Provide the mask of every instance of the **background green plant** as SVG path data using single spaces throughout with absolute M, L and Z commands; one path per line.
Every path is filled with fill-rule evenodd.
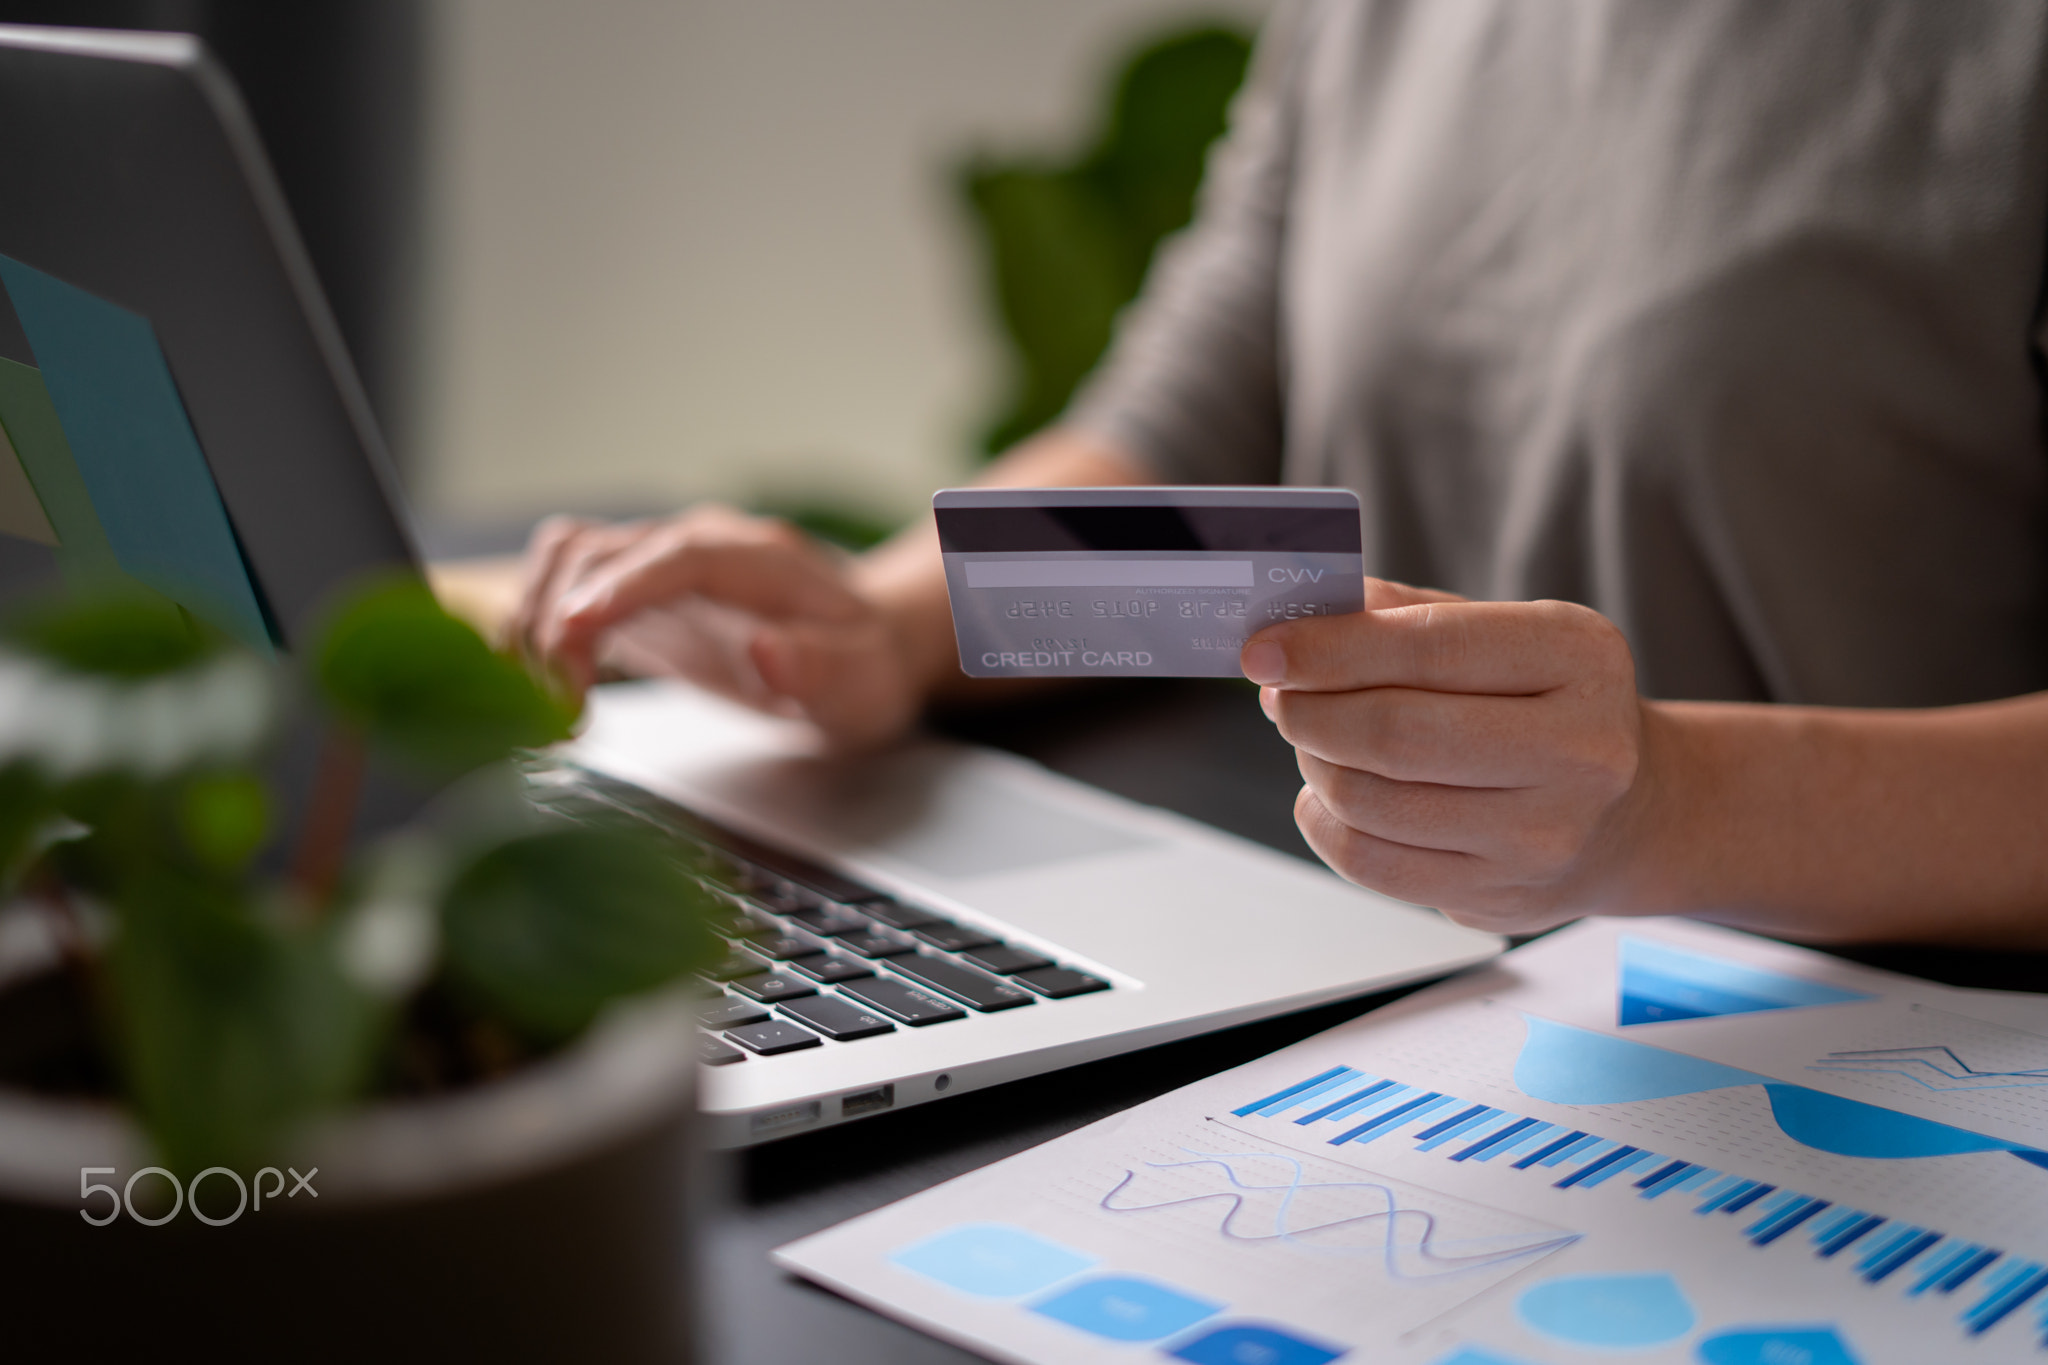
M 1159 243 L 1190 220 L 1208 149 L 1224 128 L 1230 99 L 1242 81 L 1250 50 L 1250 36 L 1230 27 L 1206 26 L 1167 33 L 1143 45 L 1120 66 L 1087 148 L 1075 158 L 975 156 L 959 169 L 956 180 L 981 239 L 992 303 L 1011 364 L 1007 393 L 980 435 L 980 448 L 988 456 L 999 453 L 1056 419 L 1109 344 L 1117 313 L 1137 294 Z
M 1108 347 L 1117 315 L 1138 293 L 1159 243 L 1190 221 L 1208 150 L 1225 127 L 1229 102 L 1242 81 L 1251 46 L 1250 34 L 1231 26 L 1178 26 L 1144 39 L 1118 61 L 1078 155 L 972 156 L 950 172 L 982 264 L 987 314 L 1007 363 L 1002 395 L 973 437 L 976 451 L 988 458 L 1055 421 Z M 895 530 L 892 519 L 840 497 L 770 495 L 753 499 L 754 510 L 788 519 L 822 539 L 856 551 L 876 544 Z
M 345 600 L 318 639 L 303 683 L 152 597 L 103 597 L 43 604 L 0 630 L 0 689 L 12 711 L 0 725 L 0 900 L 21 893 L 57 918 L 126 1097 L 167 1165 L 188 1173 L 213 1163 L 248 1170 L 276 1153 L 307 1120 L 367 1094 L 378 1079 L 411 1003 L 423 991 L 442 991 L 538 1050 L 573 1038 L 614 1001 L 660 987 L 715 955 L 709 896 L 653 833 L 637 826 L 550 824 L 518 798 L 513 753 L 566 738 L 575 711 L 406 580 L 376 585 Z M 361 850 L 348 847 L 365 762 L 386 762 L 438 792 L 426 821 Z M 268 757 L 287 711 L 326 727 L 319 774 L 300 829 L 275 830 Z

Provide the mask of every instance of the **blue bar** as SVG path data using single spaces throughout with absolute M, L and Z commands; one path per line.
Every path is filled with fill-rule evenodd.
M 1938 1291 L 1944 1294 L 1951 1293 L 1965 1284 L 1973 1277 L 1998 1259 L 2001 1253 L 1992 1249 L 1986 1249 L 1959 1267 L 1939 1284 Z
M 1500 1115 L 1501 1110 L 1489 1109 L 1481 1113 L 1459 1120 L 1446 1121 L 1451 1125 L 1438 1124 L 1431 1131 L 1436 1135 L 1418 1143 L 1417 1151 L 1427 1152 L 1452 1141 L 1456 1138 L 1484 1125 Z
M 1757 1187 L 1757 1183 L 1738 1177 L 1729 1177 L 1730 1183 L 1721 1186 L 1697 1207 L 1695 1212 L 1702 1215 L 1711 1213 L 1720 1209 L 1731 1200 Z
M 1569 1188 L 1639 1150 L 1629 1146 L 1623 1146 L 1593 1162 L 1580 1168 L 1571 1174 L 1555 1182 L 1554 1188 Z
M 2024 1274 L 2003 1293 L 1978 1305 L 1966 1318 L 1970 1335 L 1979 1335 L 1988 1330 L 2048 1285 L 2048 1269 L 2037 1267 L 2029 1274 Z
M 1380 1080 L 1365 1089 L 1351 1093 L 1294 1121 L 1300 1126 L 1346 1111 L 1354 1104 L 1361 1104 L 1374 1095 L 1392 1088 L 1405 1089 L 1388 1080 Z
M 1325 1083 L 1340 1080 L 1346 1076 L 1359 1074 L 1349 1067 L 1339 1066 L 1232 1112 L 1237 1117 L 1249 1116 L 1267 1107 L 1288 1100 Z
M 1417 1087 L 1395 1084 L 1392 1088 L 1383 1093 L 1366 1097 L 1354 1104 L 1348 1104 L 1331 1116 L 1333 1120 L 1340 1120 L 1357 1115 L 1384 1114 L 1393 1106 L 1424 1093 Z
M 1918 1296 L 1942 1279 L 1961 1262 L 1982 1249 L 1971 1244 L 1955 1243 L 1943 1249 L 1927 1263 L 1923 1264 L 1919 1280 L 1907 1291 L 1909 1296 Z
M 1543 1167 L 1554 1167 L 1565 1161 L 1574 1159 L 1583 1160 L 1592 1152 L 1616 1146 L 1611 1141 L 1590 1135 L 1586 1135 L 1570 1145 L 1545 1157 L 1537 1164 Z
M 1635 1187 L 1640 1190 L 1647 1189 L 1667 1179 L 1676 1178 L 1692 1168 L 1691 1163 L 1681 1160 L 1675 1160 L 1635 1182 Z
M 1880 1263 L 1870 1268 L 1864 1275 L 1866 1282 L 1873 1284 L 1881 1282 L 1899 1268 L 1942 1239 L 1942 1233 L 1924 1232 L 1916 1236 Z
M 1536 1125 L 1540 1121 L 1533 1118 L 1521 1118 L 1457 1153 L 1451 1159 L 1455 1161 L 1463 1161 L 1497 1146 L 1506 1140 Z
M 1256 1112 L 1258 1116 L 1267 1117 L 1279 1114 L 1338 1088 L 1364 1075 L 1353 1068 L 1338 1068 L 1339 1074 L 1312 1082 L 1284 1098 L 1269 1101 Z
M 1818 1221 L 1808 1232 L 1816 1245 L 1823 1243 L 1837 1232 L 1843 1230 L 1866 1215 L 1860 1211 L 1838 1205 L 1832 1213 Z
M 1829 1206 L 1829 1201 L 1813 1200 L 1805 1204 L 1779 1214 L 1770 1228 L 1766 1231 L 1752 1230 L 1752 1242 L 1759 1247 L 1766 1246 L 1797 1227 Z
M 1608 1180 L 1625 1174 L 1642 1163 L 1657 1160 L 1656 1154 L 1648 1151 L 1639 1151 L 1613 1164 L 1584 1180 L 1581 1187 L 1588 1189 L 1597 1187 Z
M 1238 1117 L 1246 1117 L 1269 1105 L 1278 1105 L 1282 1099 L 1290 1099 L 1315 1085 L 1353 1073 L 1351 1066 L 1332 1066 L 1320 1076 L 1311 1076 L 1298 1085 L 1293 1085 L 1263 1099 L 1256 1099 L 1241 1109 L 1230 1109 Z
M 1713 1176 L 1714 1172 L 1702 1167 L 1690 1166 L 1685 1170 L 1651 1188 L 1644 1189 L 1640 1197 L 1646 1199 L 1654 1199 L 1696 1185 Z
M 1781 1190 L 1753 1207 L 1759 1221 L 1748 1230 L 1752 1231 L 1763 1222 L 1804 1198 L 1796 1192 L 1788 1190 Z
M 1739 1213 L 1751 1204 L 1771 1193 L 1777 1187 L 1766 1184 L 1762 1184 L 1726 1203 L 1721 1209 L 1722 1213 L 1731 1214 Z
M 1835 1234 L 1819 1248 L 1818 1255 L 1822 1258 L 1831 1258 L 1845 1248 L 1885 1223 L 1887 1219 L 1874 1215 L 1866 1215 Z
M 1417 1140 L 1428 1140 L 1441 1134 L 1468 1120 L 1475 1120 L 1491 1112 L 1499 1112 L 1484 1105 L 1474 1105 L 1414 1135 Z
M 1332 1139 L 1330 1145 L 1340 1145 L 1357 1139 L 1366 1134 L 1394 1123 L 1418 1110 L 1425 1111 L 1451 1101 L 1439 1092 L 1431 1092 L 1399 1105 L 1389 1111 Z
M 1859 1270 L 1866 1270 L 1882 1260 L 1917 1234 L 1917 1229 L 1904 1225 L 1897 1225 L 1885 1236 L 1881 1238 L 1873 1245 L 1866 1247 L 1858 1263 Z
M 1704 1185 L 1722 1174 L 1713 1168 L 1700 1168 L 1664 1190 L 1657 1192 L 1661 1195 L 1675 1190 L 1683 1190 L 1694 1187 Z
M 1561 1151 L 1588 1136 L 1583 1130 L 1574 1130 L 1566 1135 L 1542 1147 L 1528 1156 L 1514 1163 L 1513 1169 L 1526 1169 L 1543 1159 Z
M 1514 1139 L 1478 1158 L 1482 1161 L 1489 1161 L 1499 1156 L 1523 1151 L 1547 1140 L 1559 1130 L 1558 1126 L 1547 1122 L 1538 1122 L 1535 1126 Z

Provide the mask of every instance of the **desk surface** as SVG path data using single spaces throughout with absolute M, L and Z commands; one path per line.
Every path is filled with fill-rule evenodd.
M 703 1291 L 713 1365 L 790 1365 L 815 1360 L 841 1365 L 956 1365 L 979 1358 L 784 1275 L 766 1260 L 772 1248 L 1032 1146 L 1147 1099 L 1313 1034 L 1393 998 L 1390 993 L 1104 1061 L 716 1159 L 713 1171 L 719 1202 L 705 1229 Z M 1062 772 L 1140 801 L 1164 806 L 1303 857 L 1310 857 L 1291 820 L 1292 799 L 1300 783 L 1291 751 L 1261 715 L 1249 685 L 1189 681 L 1108 686 L 1043 704 L 955 722 L 947 728 L 958 736 L 1015 750 Z M 1874 965 L 1919 973 L 1963 985 L 2048 990 L 2048 956 L 1874 949 L 1847 954 Z

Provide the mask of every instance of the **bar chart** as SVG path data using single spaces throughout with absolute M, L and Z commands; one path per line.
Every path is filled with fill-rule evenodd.
M 1345 1066 L 1338 1065 L 1231 1111 L 1236 1117 L 1274 1119 L 1305 1129 L 1331 1147 L 1401 1140 L 1453 1163 L 1497 1163 L 1563 1190 L 1608 1189 L 1697 1216 L 1736 1218 L 1744 1241 L 1756 1250 L 1801 1243 L 1817 1258 L 1838 1264 L 1863 1284 L 1889 1286 L 1910 1299 L 1955 1297 L 1958 1326 L 1967 1337 L 1979 1337 L 2030 1308 L 2034 1341 L 2048 1351 L 2048 1265 L 1928 1227 L 1917 1226 L 1602 1136 Z

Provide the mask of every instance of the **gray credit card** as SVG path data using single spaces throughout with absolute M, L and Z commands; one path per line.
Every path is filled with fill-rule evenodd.
M 933 497 L 962 669 L 971 676 L 1240 676 L 1239 651 L 1250 635 L 1277 621 L 1363 610 L 1360 502 L 1349 489 L 1182 487 L 942 490 Z

